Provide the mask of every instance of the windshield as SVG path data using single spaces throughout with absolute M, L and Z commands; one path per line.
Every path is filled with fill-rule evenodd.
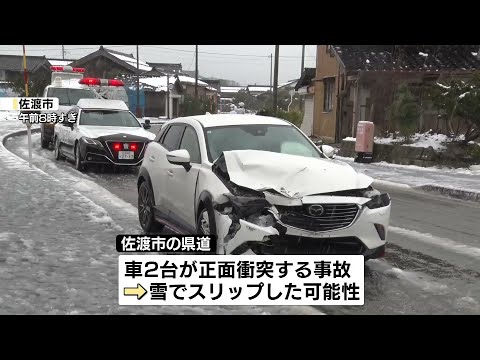
M 115 100 L 120 100 L 124 101 L 127 105 L 128 107 L 128 96 L 124 88 L 122 87 L 100 87 L 96 90 L 99 94 L 99 95 L 106 99 Z
M 94 90 L 86 89 L 62 88 L 49 88 L 47 96 L 50 97 L 57 97 L 59 100 L 59 105 L 64 105 L 69 106 L 76 105 L 80 99 L 86 98 L 89 99 L 98 98 Z
M 80 117 L 79 125 L 107 126 L 126 127 L 141 127 L 141 125 L 133 115 L 129 111 L 115 110 L 83 110 Z
M 317 158 L 322 158 L 318 149 L 307 140 L 297 129 L 292 126 L 276 125 L 238 125 L 234 126 L 216 127 L 205 129 L 205 135 L 209 160 L 212 162 L 218 158 L 223 151 L 236 150 L 257 150 L 266 151 Z

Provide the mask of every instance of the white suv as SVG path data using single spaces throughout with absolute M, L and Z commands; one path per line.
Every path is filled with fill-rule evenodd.
M 165 225 L 179 233 L 217 235 L 217 254 L 362 254 L 368 259 L 384 256 L 390 213 L 390 196 L 371 188 L 372 178 L 357 172 L 347 164 L 330 158 L 296 127 L 290 123 L 276 118 L 253 115 L 216 114 L 179 118 L 167 122 L 154 140 L 148 144 L 138 178 L 138 210 L 141 227 L 148 233 L 159 231 Z

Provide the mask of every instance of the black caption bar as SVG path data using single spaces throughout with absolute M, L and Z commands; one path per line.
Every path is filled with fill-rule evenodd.
M 164 252 L 193 253 L 216 254 L 216 248 L 217 242 L 216 236 L 210 235 L 155 235 L 157 234 L 141 235 L 136 234 L 134 235 L 116 235 L 116 248 L 118 252 Z

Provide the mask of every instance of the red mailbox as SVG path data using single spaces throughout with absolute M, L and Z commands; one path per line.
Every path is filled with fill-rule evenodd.
M 367 121 L 359 121 L 357 127 L 355 150 L 357 153 L 357 157 L 355 158 L 355 162 L 364 162 L 371 163 L 373 156 L 374 134 L 374 123 Z

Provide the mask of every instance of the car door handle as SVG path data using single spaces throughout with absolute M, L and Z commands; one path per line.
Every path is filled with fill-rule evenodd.
M 154 156 L 150 156 L 149 159 L 152 163 L 153 162 L 155 161 L 155 157 Z
M 171 177 L 175 176 L 174 175 L 173 171 L 171 170 L 167 170 L 167 174 Z

